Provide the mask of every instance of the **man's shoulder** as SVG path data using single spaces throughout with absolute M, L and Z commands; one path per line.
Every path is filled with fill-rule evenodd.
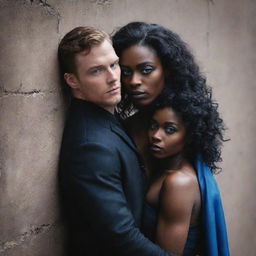
M 92 118 L 82 117 L 79 119 L 77 118 L 73 119 L 73 118 L 67 121 L 64 129 L 63 138 L 64 141 L 68 141 L 72 144 L 91 143 L 101 144 L 109 146 L 111 148 L 115 147 L 120 141 L 120 139 L 116 132 L 114 132 L 113 125 L 108 122 L 104 123 L 100 123 Z
M 81 104 L 84 102 L 77 102 L 80 103 L 71 107 L 64 129 L 63 140 L 68 142 L 68 144 L 72 144 L 74 145 L 88 143 L 93 143 L 106 145 L 110 148 L 115 149 L 124 148 L 124 144 L 132 144 L 132 143 L 119 122 L 115 116 L 98 107 L 91 104 L 89 107 L 85 104 Z

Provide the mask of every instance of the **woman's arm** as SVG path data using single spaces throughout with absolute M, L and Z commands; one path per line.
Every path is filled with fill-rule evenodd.
M 190 222 L 193 207 L 195 199 L 195 188 L 194 179 L 189 175 L 179 172 L 175 172 L 168 175 L 165 179 L 162 185 L 159 198 L 160 208 L 157 227 L 156 238 L 157 243 L 164 249 L 170 252 L 178 255 L 182 255 L 187 238 Z

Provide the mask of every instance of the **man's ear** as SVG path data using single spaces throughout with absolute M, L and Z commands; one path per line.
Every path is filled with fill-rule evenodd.
M 78 87 L 78 81 L 76 77 L 73 73 L 65 73 L 64 76 L 64 78 L 67 84 L 73 89 L 79 88 Z

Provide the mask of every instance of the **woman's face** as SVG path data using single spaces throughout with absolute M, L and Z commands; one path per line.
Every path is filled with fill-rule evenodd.
M 148 136 L 149 134 L 150 147 L 151 153 L 157 158 L 164 158 L 173 156 L 183 152 L 184 147 L 186 142 L 186 129 L 184 124 L 181 118 L 174 112 L 172 108 L 167 107 L 162 109 L 158 109 L 153 115 L 149 129 Z
M 149 104 L 160 94 L 164 87 L 164 71 L 161 63 L 154 50 L 146 46 L 134 45 L 129 48 L 125 49 L 122 53 L 120 57 L 121 75 L 121 80 L 123 85 L 132 98 L 132 99 L 137 107 L 144 106 Z

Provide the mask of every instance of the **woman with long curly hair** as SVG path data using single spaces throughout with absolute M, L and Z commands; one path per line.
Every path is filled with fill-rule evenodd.
M 177 34 L 162 26 L 143 22 L 132 22 L 123 27 L 116 32 L 113 37 L 113 45 L 116 52 L 120 59 L 120 63 L 122 74 L 121 80 L 122 82 L 122 100 L 119 105 L 118 111 L 120 115 L 125 121 L 129 131 L 138 147 L 140 149 L 147 164 L 148 160 L 147 153 L 147 133 L 148 121 L 150 117 L 151 106 L 162 91 L 171 91 L 181 96 L 181 93 L 191 91 L 195 92 L 202 91 L 206 95 L 210 93 L 205 83 L 205 78 L 200 74 L 198 66 L 195 61 L 187 46 L 180 38 Z
M 156 167 L 153 173 L 151 173 L 151 181 L 146 196 L 147 200 L 151 206 L 147 208 L 151 216 L 151 222 L 147 221 L 147 233 L 165 249 L 178 255 L 187 255 L 208 254 L 203 252 L 204 243 L 202 239 L 202 231 L 203 225 L 201 213 L 201 207 L 202 203 L 200 189 L 198 181 L 198 174 L 196 170 L 196 162 L 197 154 L 201 156 L 206 164 L 212 167 L 212 171 L 217 170 L 216 161 L 219 161 L 220 155 L 220 147 L 222 139 L 221 131 L 222 127 L 217 124 L 218 118 L 214 110 L 215 105 L 210 104 L 211 100 L 200 93 L 190 93 L 186 95 L 185 99 L 174 94 L 162 95 L 158 98 L 154 108 L 148 132 L 149 140 L 149 148 L 152 155 L 156 160 Z M 214 255 L 228 255 L 218 253 Z M 210 171 L 207 167 L 204 172 Z
M 180 255 L 214 255 L 225 256 L 229 255 L 228 243 L 223 210 L 217 185 L 212 174 L 218 170 L 217 163 L 221 161 L 221 152 L 220 148 L 223 141 L 224 126 L 217 109 L 218 105 L 212 101 L 211 89 L 206 85 L 206 81 L 187 46 L 176 33 L 160 25 L 141 22 L 132 22 L 119 29 L 113 36 L 113 45 L 119 58 L 122 72 L 122 99 L 117 110 L 127 129 L 141 153 L 146 167 L 149 185 L 146 197 L 147 201 L 144 218 L 145 233 L 153 240 L 170 252 Z

